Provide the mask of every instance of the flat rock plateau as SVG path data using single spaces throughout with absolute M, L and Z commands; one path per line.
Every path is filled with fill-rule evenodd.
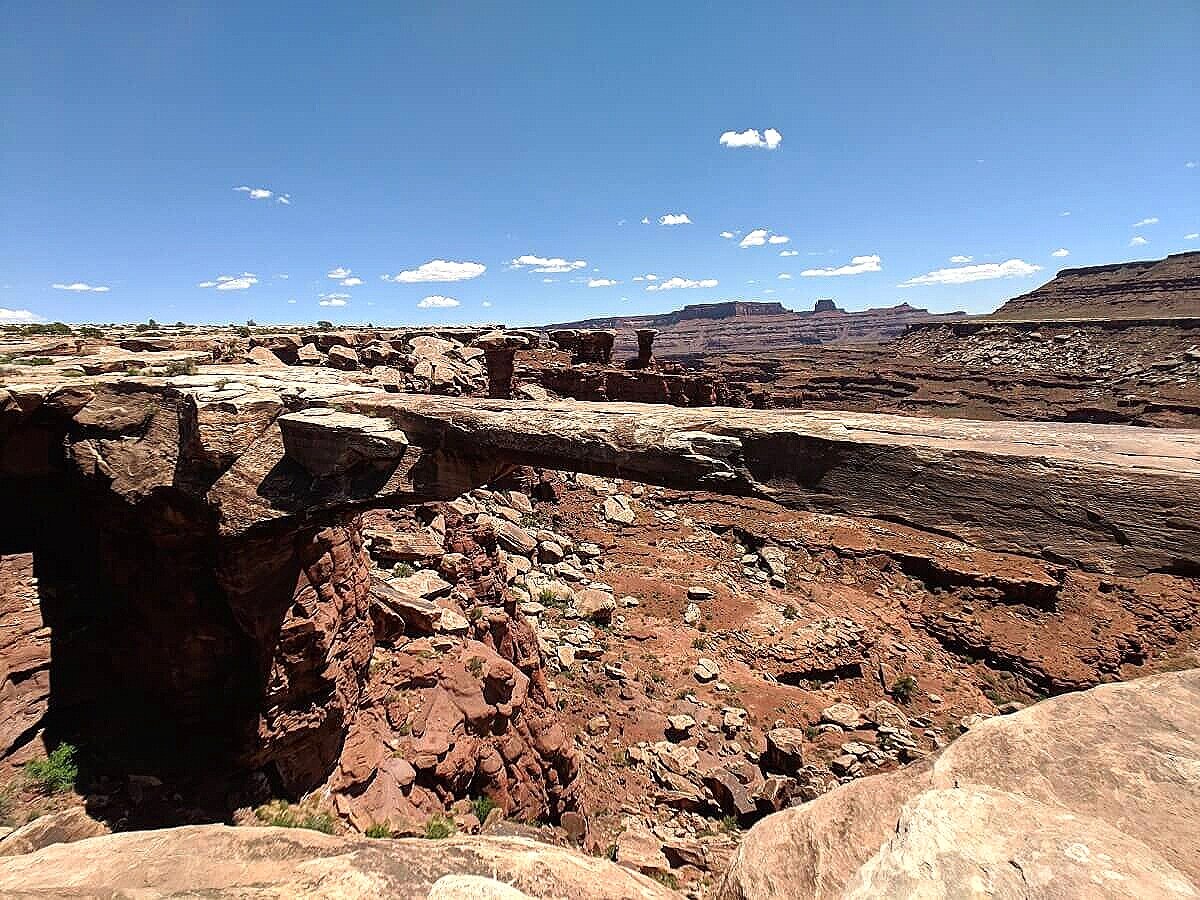
M 0 338 L 0 897 L 798 897 L 1200 897 L 1200 253 L 1064 272 L 988 317 L 936 316 L 908 307 L 849 314 L 822 300 L 810 314 L 749 302 L 536 328 L 10 327 Z

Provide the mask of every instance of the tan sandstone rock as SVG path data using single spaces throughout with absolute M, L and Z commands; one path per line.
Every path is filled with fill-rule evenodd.
M 810 898 L 899 896 L 956 897 L 1200 896 L 1200 691 L 1200 669 L 1103 686 L 1043 701 L 1013 715 L 990 718 L 950 745 L 935 761 L 847 784 L 802 806 L 766 817 L 747 834 L 717 896 L 727 900 L 779 897 L 779 885 L 788 884 L 788 896 Z
M 342 900 L 424 900 L 428 897 L 585 897 L 609 900 L 672 898 L 679 896 L 647 878 L 604 860 L 522 838 L 476 837 L 472 838 L 375 840 L 336 837 L 299 829 L 245 828 L 210 825 L 108 835 L 69 845 L 56 845 L 32 854 L 0 860 L 0 896 L 34 898 L 73 896 L 202 896 L 210 898 L 283 897 L 318 897 Z M 496 881 L 519 893 L 497 892 Z

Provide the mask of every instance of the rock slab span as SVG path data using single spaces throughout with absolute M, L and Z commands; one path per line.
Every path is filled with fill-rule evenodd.
M 1098 687 L 1044 701 L 1015 714 L 987 720 L 950 745 L 934 762 L 849 783 L 803 806 L 769 816 L 749 831 L 717 895 L 724 900 L 775 898 L 957 897 L 978 896 L 1022 898 L 1095 897 L 1186 898 L 1200 896 L 1200 669 Z
M 680 896 L 646 877 L 611 863 L 570 850 L 518 837 L 377 840 L 338 837 L 297 829 L 205 825 L 117 834 L 49 847 L 29 855 L 0 859 L 0 896 L 7 898 L 115 897 L 162 898 L 166 897 L 247 898 L 317 897 L 344 900 L 424 900 L 428 897 L 587 897 L 599 900 L 655 900 Z

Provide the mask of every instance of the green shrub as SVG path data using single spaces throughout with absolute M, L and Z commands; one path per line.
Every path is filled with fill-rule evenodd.
M 393 577 L 400 578 L 406 578 L 411 576 L 415 573 L 413 567 L 407 563 L 403 562 L 398 562 L 392 568 Z
M 52 751 L 48 757 L 29 760 L 24 767 L 24 773 L 29 782 L 45 793 L 53 794 L 65 792 L 72 789 L 78 776 L 78 767 L 75 759 L 76 749 L 73 745 L 64 742 Z
M 425 839 L 442 839 L 452 836 L 456 831 L 456 827 L 452 819 L 444 814 L 436 813 L 429 818 L 426 824 L 424 835 Z
M 903 703 L 907 703 L 911 700 L 915 693 L 917 688 L 917 682 L 912 676 L 906 675 L 896 679 L 891 688 L 892 695 L 898 700 Z
M 171 377 L 183 375 L 193 375 L 197 373 L 197 368 L 194 362 L 189 360 L 186 361 L 180 360 L 168 362 L 164 369 L 166 377 Z
M 384 823 L 382 824 L 374 824 L 367 828 L 364 835 L 369 838 L 392 838 L 392 830 L 389 824 Z
M 51 365 L 55 362 L 52 358 L 46 357 L 30 357 L 20 360 L 20 364 L 31 366 L 40 366 Z
M 489 797 L 485 796 L 481 796 L 470 801 L 475 815 L 481 824 L 485 822 L 492 810 L 497 808 L 497 804 Z

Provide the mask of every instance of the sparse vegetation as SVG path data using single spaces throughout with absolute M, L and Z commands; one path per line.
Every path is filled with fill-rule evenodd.
M 456 833 L 456 827 L 452 819 L 443 813 L 435 813 L 427 820 L 423 837 L 427 839 L 443 839 L 451 836 Z
M 393 835 L 390 825 L 386 823 L 380 824 L 373 824 L 365 830 L 365 836 L 369 838 L 391 838 Z
M 414 570 L 412 566 L 404 562 L 398 562 L 393 566 L 392 573 L 394 578 L 407 578 L 414 574 Z
M 19 360 L 19 364 L 30 366 L 39 366 L 52 365 L 54 362 L 53 358 L 37 356 L 39 357 L 29 357 Z
M 668 872 L 654 872 L 651 877 L 658 882 L 672 890 L 678 890 L 680 887 L 679 879 L 672 873 Z
M 473 677 L 479 678 L 483 675 L 484 663 L 482 658 L 477 656 L 473 656 L 467 660 L 466 667 Z
M 73 789 L 78 775 L 78 768 L 76 760 L 76 748 L 72 745 L 64 742 L 54 749 L 47 757 L 29 760 L 24 767 L 24 775 L 28 782 L 42 792 L 49 794 L 62 793 Z
M 260 822 L 269 826 L 289 828 L 301 828 L 331 834 L 335 833 L 335 821 L 332 815 L 322 810 L 312 808 L 294 807 L 282 800 L 275 800 L 256 809 L 255 813 Z

